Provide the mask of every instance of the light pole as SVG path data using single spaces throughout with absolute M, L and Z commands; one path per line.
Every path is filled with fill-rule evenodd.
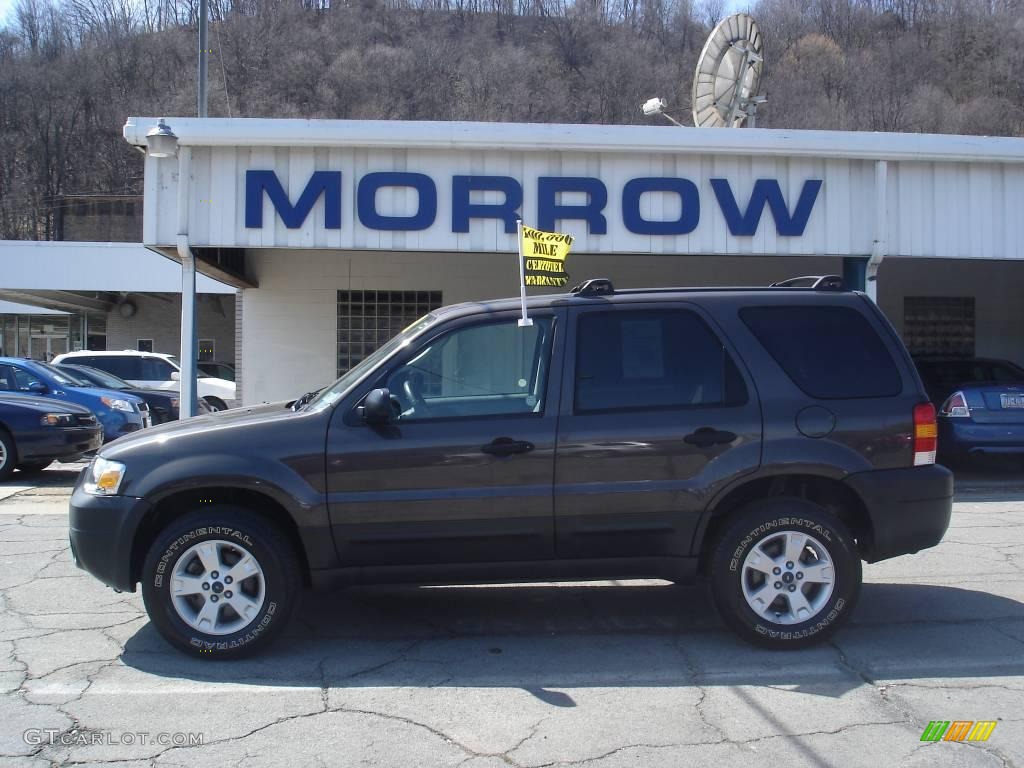
M 182 264 L 181 300 L 182 304 L 180 358 L 181 371 L 179 384 L 180 390 L 179 412 L 182 418 L 195 415 L 197 402 L 196 356 L 196 321 L 195 312 L 196 298 L 195 285 L 196 279 L 195 258 L 188 241 L 189 209 L 189 184 L 191 157 L 191 147 L 179 147 L 179 139 L 162 117 L 155 126 L 146 133 L 147 152 L 150 157 L 160 159 L 178 156 L 178 181 L 177 198 L 178 212 L 177 251 Z

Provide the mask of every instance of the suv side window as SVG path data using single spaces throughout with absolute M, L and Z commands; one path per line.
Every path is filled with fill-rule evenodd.
M 150 381 L 171 381 L 171 373 L 175 370 L 165 359 L 154 357 L 143 357 L 139 359 L 141 371 L 140 375 L 134 378 Z
M 0 391 L 17 391 L 17 386 L 15 382 L 12 368 L 8 365 L 0 365 Z
M 601 312 L 590 312 L 580 315 L 577 327 L 577 353 L 574 409 L 576 413 L 632 409 L 653 409 L 731 405 L 747 402 L 746 388 L 733 360 L 719 338 L 695 312 L 680 309 Z
M 385 385 L 398 400 L 402 410 L 401 421 L 542 414 L 553 339 L 553 319 L 535 317 L 533 326 L 519 328 L 515 319 L 462 327 L 434 339 L 418 350 L 415 357 L 391 372 Z
M 137 380 L 142 378 L 139 374 L 138 358 L 130 356 L 112 355 L 104 355 L 88 358 L 90 363 L 84 363 L 126 380 Z
M 855 309 L 841 306 L 761 306 L 740 309 L 740 317 L 758 340 L 796 385 L 809 396 L 820 399 L 848 399 L 890 397 L 900 394 L 903 388 L 900 374 L 888 350 L 866 318 Z

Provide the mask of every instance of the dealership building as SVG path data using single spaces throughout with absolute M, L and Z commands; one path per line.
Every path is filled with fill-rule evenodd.
M 575 236 L 568 267 L 573 282 L 600 275 L 623 287 L 682 285 L 763 285 L 799 275 L 839 274 L 874 297 L 914 353 L 1001 357 L 1024 362 L 1024 139 L 755 129 L 683 129 L 674 127 L 432 122 L 167 118 L 160 152 L 153 151 L 157 118 L 134 117 L 123 128 L 127 142 L 146 150 L 143 245 L 172 259 L 195 258 L 196 270 L 239 289 L 236 307 L 241 398 L 246 404 L 287 398 L 329 383 L 413 319 L 442 304 L 515 295 L 518 291 L 516 218 L 531 226 Z

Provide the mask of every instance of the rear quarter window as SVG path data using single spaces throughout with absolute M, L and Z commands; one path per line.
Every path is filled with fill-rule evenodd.
M 809 396 L 820 399 L 845 399 L 891 397 L 900 394 L 902 387 L 901 376 L 887 348 L 867 319 L 855 309 L 838 306 L 763 306 L 740 309 L 740 317 L 761 344 L 776 361 L 796 386 Z

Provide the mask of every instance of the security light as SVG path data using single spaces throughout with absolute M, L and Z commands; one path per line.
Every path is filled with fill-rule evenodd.
M 656 97 L 650 99 L 641 105 L 641 109 L 645 116 L 661 115 L 674 124 L 680 127 L 684 127 L 681 123 L 666 112 L 667 106 L 663 99 Z
M 164 118 L 161 118 L 156 126 L 149 130 L 146 135 L 148 154 L 152 157 L 159 158 L 174 157 L 177 153 L 178 138 L 166 123 Z

